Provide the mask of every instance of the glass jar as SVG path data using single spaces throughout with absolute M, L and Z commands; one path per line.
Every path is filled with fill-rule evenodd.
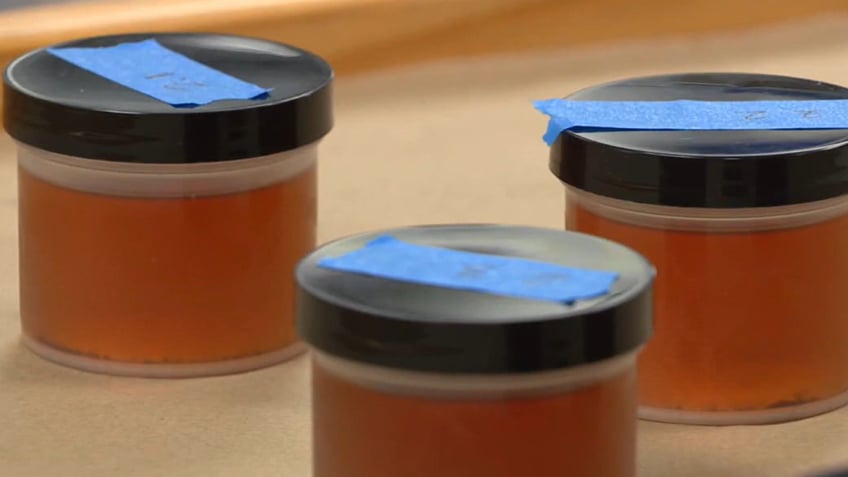
M 326 245 L 304 259 L 298 267 L 298 330 L 313 350 L 312 380 L 314 477 L 476 476 L 509 477 L 531 473 L 536 477 L 631 477 L 635 475 L 636 416 L 636 356 L 651 333 L 651 286 L 654 269 L 641 256 L 618 244 L 580 234 L 516 226 L 454 225 L 405 228 L 347 238 Z M 434 247 L 534 260 L 575 267 L 618 272 L 619 276 L 607 294 L 569 303 L 546 302 L 400 281 L 321 268 L 321 260 L 361 248 L 383 232 L 405 242 Z
M 110 46 L 154 38 L 165 47 L 226 73 L 271 89 L 266 99 L 220 101 L 191 108 L 176 107 L 100 77 L 39 49 L 14 60 L 6 70 L 4 125 L 18 144 L 19 184 L 20 303 L 23 343 L 38 355 L 61 364 L 95 372 L 152 377 L 179 377 L 232 373 L 274 364 L 303 351 L 294 331 L 294 266 L 316 245 L 317 145 L 331 127 L 331 68 L 319 57 L 289 46 L 249 38 L 201 34 L 135 34 L 81 40 L 58 47 Z
M 718 425 L 770 423 L 798 419 L 832 410 L 848 402 L 848 295 L 842 289 L 848 278 L 848 133 L 837 130 L 765 131 L 651 131 L 562 133 L 551 149 L 551 169 L 566 185 L 566 228 L 618 241 L 645 255 L 658 269 L 655 297 L 656 335 L 640 357 L 640 416 L 646 419 L 679 423 Z M 848 98 L 848 89 L 804 79 L 748 74 L 683 74 L 631 79 L 594 87 L 574 94 L 568 99 L 635 101 L 679 100 L 726 101 Z

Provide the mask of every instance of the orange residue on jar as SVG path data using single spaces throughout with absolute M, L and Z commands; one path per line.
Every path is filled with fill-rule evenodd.
M 74 190 L 45 182 L 19 167 L 20 303 L 23 331 L 31 339 L 57 349 L 106 360 L 140 363 L 197 363 L 239 358 L 277 350 L 295 343 L 293 270 L 298 260 L 315 246 L 316 174 L 314 166 L 294 178 L 265 188 L 219 196 L 156 199 L 108 196 Z
M 712 233 L 673 231 L 627 224 L 602 217 L 584 208 L 575 198 L 566 204 L 566 228 L 618 241 L 645 255 L 659 270 L 655 284 L 655 334 L 639 358 L 640 404 L 649 407 L 698 411 L 729 411 L 758 410 L 811 402 L 835 396 L 848 390 L 848 293 L 844 288 L 848 281 L 848 215 L 802 227 L 746 233 Z
M 313 367 L 314 477 L 518 477 L 630 477 L 635 476 L 636 401 L 634 368 L 600 382 L 562 394 L 485 400 L 426 397 L 393 394 L 364 387 L 331 373 L 316 363 Z

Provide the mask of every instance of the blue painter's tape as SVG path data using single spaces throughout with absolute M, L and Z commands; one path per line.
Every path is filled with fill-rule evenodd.
M 49 53 L 81 68 L 175 107 L 193 107 L 221 100 L 239 100 L 260 99 L 267 96 L 269 90 L 241 80 L 209 67 L 164 47 L 154 39 L 125 43 L 109 47 L 77 48 L 73 47 L 48 49 Z
M 671 101 L 576 101 L 561 99 L 534 101 L 535 108 L 550 118 L 544 140 L 550 146 L 562 132 L 568 130 L 580 132 L 628 130 L 632 131 L 665 130 L 781 130 L 848 129 L 848 100 L 700 101 L 685 100 Z
M 417 245 L 401 241 L 391 236 L 381 236 L 359 249 L 338 257 L 326 258 L 319 261 L 319 267 L 340 271 L 438 287 L 472 291 L 519 298 L 567 303 L 579 300 L 595 298 L 607 294 L 619 275 L 615 272 L 581 269 L 524 259 L 466 252 L 442 248 Z

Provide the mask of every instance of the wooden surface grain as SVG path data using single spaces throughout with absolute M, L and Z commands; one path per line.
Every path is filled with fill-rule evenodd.
M 46 5 L 40 2 L 34 8 L 18 8 L 0 12 L 0 63 L 5 64 L 11 58 L 27 50 L 78 37 L 124 32 L 177 30 L 208 31 L 253 35 L 292 43 L 319 53 L 331 61 L 340 74 L 357 73 L 412 63 L 446 58 L 548 49 L 638 39 L 650 39 L 724 31 L 797 20 L 811 16 L 848 11 L 848 3 L 843 0 L 774 0 L 767 2 L 755 0 L 479 0 L 79 0 Z

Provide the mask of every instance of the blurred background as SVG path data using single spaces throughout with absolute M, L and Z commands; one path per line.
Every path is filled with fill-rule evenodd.
M 328 57 L 342 76 L 438 59 L 543 51 L 665 39 L 682 39 L 722 33 L 742 32 L 764 27 L 808 23 L 813 19 L 830 20 L 848 11 L 848 3 L 842 0 L 505 0 L 73 0 L 0 0 L 0 61 L 5 62 L 25 50 L 76 37 L 119 32 L 154 30 L 210 30 L 254 35 L 294 43 Z

